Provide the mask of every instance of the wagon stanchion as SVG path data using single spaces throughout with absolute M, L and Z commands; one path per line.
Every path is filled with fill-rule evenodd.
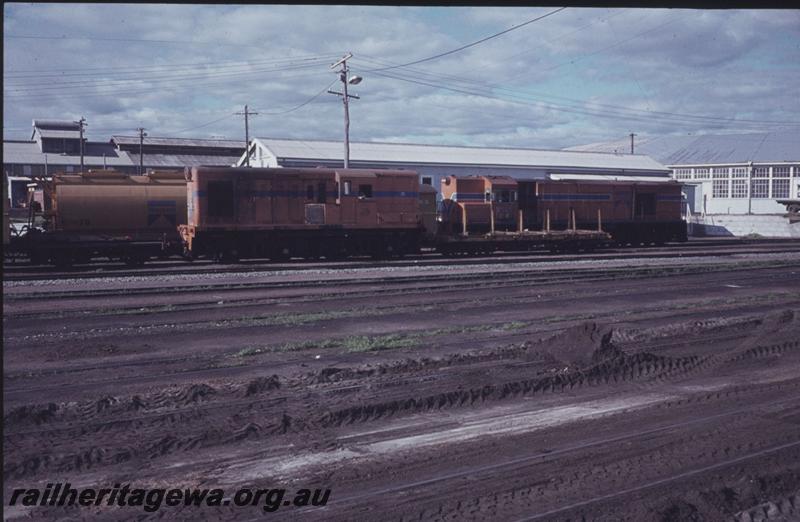
M 462 213 L 462 234 L 463 236 L 467 236 L 467 214 L 466 205 L 462 204 L 461 203 Z
M 493 235 L 495 231 L 495 223 L 494 210 L 493 203 L 491 200 L 489 205 L 490 215 L 490 233 Z
M 598 208 L 597 211 L 597 218 L 598 226 L 597 230 L 598 232 L 602 232 L 602 213 L 600 208 Z
M 521 233 L 523 232 L 523 226 L 524 228 L 523 221 L 523 211 L 521 208 L 518 212 L 518 232 Z

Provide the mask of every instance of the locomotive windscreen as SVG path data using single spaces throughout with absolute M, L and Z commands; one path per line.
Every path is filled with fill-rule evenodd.
M 234 193 L 232 181 L 210 181 L 208 184 L 208 215 L 211 217 L 233 217 L 234 213 Z

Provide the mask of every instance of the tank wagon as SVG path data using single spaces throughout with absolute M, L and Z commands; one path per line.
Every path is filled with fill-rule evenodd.
M 42 228 L 30 228 L 26 234 L 12 238 L 13 250 L 26 254 L 33 264 L 51 263 L 61 266 L 88 261 L 96 257 L 122 260 L 129 264 L 140 264 L 150 257 L 179 253 L 181 245 L 176 226 L 186 219 L 186 183 L 182 172 L 152 172 L 143 176 L 133 176 L 109 170 L 90 171 L 76 175 L 54 175 L 51 181 L 44 182 L 45 205 L 43 210 L 44 224 Z
M 188 206 L 187 222 L 179 227 L 187 257 L 207 256 L 220 261 L 233 261 L 241 257 L 267 257 L 274 260 L 296 257 L 336 259 L 351 255 L 393 256 L 419 252 L 423 231 L 420 213 L 418 174 L 409 171 L 353 169 L 227 168 L 194 167 L 186 170 Z

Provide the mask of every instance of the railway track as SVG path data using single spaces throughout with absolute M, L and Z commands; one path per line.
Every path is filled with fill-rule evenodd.
M 679 274 L 696 273 L 718 269 L 731 270 L 731 263 L 725 262 L 715 265 L 708 263 L 691 265 L 693 258 L 683 257 L 683 264 L 672 264 L 593 268 L 551 267 L 537 265 L 533 268 L 521 268 L 506 265 L 504 270 L 489 272 L 482 270 L 472 273 L 417 274 L 412 272 L 387 276 L 369 274 L 365 277 L 301 279 L 294 280 L 245 282 L 221 281 L 217 283 L 183 284 L 138 287 L 125 285 L 115 288 L 101 288 L 58 290 L 46 287 L 35 287 L 29 290 L 4 291 L 4 299 L 9 302 L 31 299 L 40 299 L 45 296 L 49 299 L 99 298 L 113 296 L 183 294 L 227 291 L 317 288 L 328 286 L 341 287 L 364 285 L 394 285 L 410 283 L 427 284 L 445 281 L 460 281 L 461 285 L 486 286 L 500 283 L 508 285 L 521 279 L 528 281 L 537 277 L 543 280 L 553 280 L 553 272 L 569 272 L 566 276 L 561 275 L 561 281 L 576 281 L 598 274 L 645 274 L 649 276 L 656 270 L 666 273 Z M 754 260 L 743 260 L 738 262 L 739 270 L 776 267 L 796 266 L 796 261 L 790 259 L 784 260 L 769 259 L 764 261 Z
M 781 240 L 750 240 L 739 239 L 733 240 L 700 242 L 678 243 L 665 247 L 615 249 L 571 255 L 556 255 L 545 252 L 499 252 L 489 256 L 475 256 L 455 258 L 446 258 L 436 254 L 409 256 L 401 260 L 385 261 L 362 260 L 333 262 L 303 261 L 272 263 L 256 260 L 245 261 L 235 265 L 221 265 L 209 262 L 160 262 L 158 267 L 129 268 L 113 264 L 95 263 L 65 271 L 47 267 L 36 267 L 8 264 L 4 266 L 4 281 L 21 281 L 83 279 L 100 277 L 151 276 L 170 275 L 180 273 L 205 274 L 225 274 L 255 272 L 276 272 L 287 271 L 308 272 L 325 269 L 350 269 L 440 266 L 468 266 L 478 264 L 492 264 L 501 265 L 510 262 L 529 260 L 548 262 L 578 261 L 589 259 L 613 260 L 618 259 L 642 259 L 683 257 L 687 255 L 702 256 L 764 253 L 769 252 L 800 252 L 800 240 L 789 239 Z
M 191 311 L 240 309 L 263 306 L 281 306 L 301 303 L 338 301 L 368 298 L 377 295 L 384 297 L 454 291 L 464 288 L 492 287 L 509 290 L 522 287 L 551 286 L 559 284 L 611 280 L 634 280 L 639 277 L 652 276 L 652 268 L 587 272 L 571 271 L 567 274 L 555 274 L 542 277 L 505 277 L 488 275 L 484 278 L 459 280 L 454 276 L 455 281 L 448 283 L 426 283 L 415 280 L 386 279 L 390 284 L 381 286 L 381 281 L 354 281 L 352 288 L 338 288 L 329 292 L 315 290 L 309 293 L 290 293 L 272 296 L 262 296 L 260 291 L 272 288 L 258 288 L 259 297 L 245 296 L 218 296 L 208 300 L 192 300 L 188 302 L 169 302 L 162 304 L 133 303 L 126 305 L 121 303 L 112 307 L 66 308 L 56 311 L 16 311 L 9 309 L 4 310 L 4 320 L 15 319 L 65 319 L 69 318 L 134 315 L 140 317 L 155 314 L 162 316 Z M 781 268 L 770 262 L 768 266 L 746 268 L 748 285 L 760 280 L 767 281 L 774 277 L 770 272 Z M 426 302 L 426 306 L 437 306 L 446 305 L 448 301 Z M 712 275 L 716 268 L 705 266 L 701 273 Z M 20 301 L 36 298 L 24 295 L 16 297 Z M 681 269 L 680 274 L 687 275 L 692 272 Z M 311 288 L 315 289 L 320 285 L 312 283 Z M 293 283 L 292 289 L 302 288 Z M 737 270 L 724 270 L 736 274 Z M 668 269 L 664 276 L 671 275 Z M 377 311 L 385 306 L 376 306 Z M 97 296 L 93 292 L 89 297 Z

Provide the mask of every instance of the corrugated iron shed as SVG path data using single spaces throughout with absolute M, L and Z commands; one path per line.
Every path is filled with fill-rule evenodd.
M 495 148 L 368 142 L 350 142 L 350 160 L 357 162 L 442 165 L 460 165 L 551 168 L 555 169 L 578 168 L 624 171 L 644 171 L 654 173 L 666 173 L 666 167 L 648 156 L 592 152 L 513 148 Z M 284 159 L 320 161 L 331 160 L 342 161 L 344 155 L 342 142 L 336 141 L 263 138 L 255 138 L 258 142 L 279 160 Z

